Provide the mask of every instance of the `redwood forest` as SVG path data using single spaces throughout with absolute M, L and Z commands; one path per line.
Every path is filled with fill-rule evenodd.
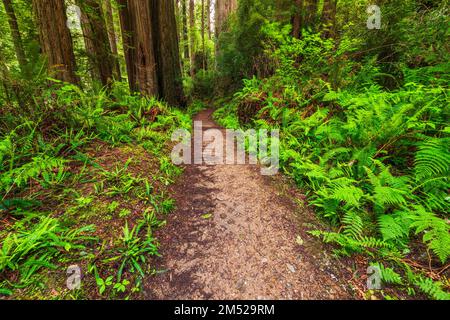
M 259 307 L 215 309 L 176 308 L 173 314 L 205 316 L 214 312 L 261 315 L 278 311 L 262 301 L 299 300 L 450 300 L 449 89 L 450 72 L 449 1 L 435 0 L 2 0 L 0 6 L 0 261 L 0 300 L 227 300 L 261 301 Z

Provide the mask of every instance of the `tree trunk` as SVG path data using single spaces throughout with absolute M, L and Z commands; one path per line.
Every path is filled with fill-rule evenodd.
M 207 25 L 208 39 L 211 40 L 212 38 L 211 21 L 211 0 L 207 0 L 206 9 L 206 21 Z
M 158 96 L 159 91 L 156 60 L 154 43 L 155 43 L 154 35 L 155 35 L 154 25 L 152 20 L 156 16 L 154 11 L 156 0 L 128 0 L 128 6 L 131 18 L 132 25 L 134 54 L 133 60 L 136 77 L 136 86 L 141 93 L 147 96 Z M 171 0 L 166 2 L 172 2 Z
M 108 33 L 111 50 L 114 57 L 114 75 L 117 80 L 121 80 L 121 74 L 117 42 L 114 20 L 113 15 L 113 11 L 111 3 L 111 0 L 105 0 L 105 15 Z
M 304 5 L 306 10 L 305 15 L 305 20 L 304 22 L 305 26 L 310 26 L 314 27 L 317 21 L 318 4 L 318 0 L 304 0 L 305 4 Z
M 153 22 L 154 0 L 118 0 L 120 7 L 120 17 L 125 56 L 127 66 L 128 78 L 131 91 L 137 91 L 146 96 L 158 96 L 159 90 L 155 55 Z
M 15 50 L 17 59 L 19 63 L 19 65 L 23 70 L 23 67 L 27 62 L 22 40 L 17 20 L 13 6 L 11 0 L 3 0 L 4 7 L 6 12 L 8 16 L 8 21 Z
M 216 57 L 218 54 L 220 49 L 218 40 L 222 32 L 226 31 L 226 22 L 229 16 L 232 12 L 236 11 L 237 7 L 237 0 L 216 0 L 215 5 L 215 25 L 216 47 Z
M 335 37 L 336 29 L 336 19 L 337 1 L 335 0 L 324 0 L 324 3 L 322 15 L 321 19 L 322 25 L 324 28 L 324 36 L 333 38 Z
M 205 70 L 206 70 L 206 38 L 205 32 L 206 34 L 205 21 L 206 16 L 205 13 L 205 0 L 202 0 L 201 5 L 201 25 L 202 49 L 202 69 Z
M 8 73 L 8 69 L 4 61 L 3 56 L 3 51 L 1 47 L 0 48 L 0 82 L 2 83 L 4 94 L 4 100 L 10 105 L 12 104 L 12 100 L 10 94 L 10 89 L 8 84 L 10 77 Z
M 159 96 L 171 105 L 178 106 L 185 106 L 185 101 L 182 84 L 182 75 L 180 65 L 179 43 L 175 12 L 174 2 L 170 0 L 154 0 L 153 14 L 152 18 L 153 24 L 153 36 L 154 48 L 157 65 L 157 69 L 159 88 Z
M 292 20 L 293 29 L 292 32 L 293 37 L 299 39 L 301 36 L 303 25 L 303 9 L 304 11 L 303 4 L 303 0 L 295 0 L 295 4 L 294 13 Z
M 232 12 L 236 11 L 237 7 L 237 0 L 216 0 L 216 22 L 215 20 L 216 26 L 216 37 L 218 37 L 224 30 L 225 32 L 226 22 L 229 16 Z
M 182 32 L 183 40 L 184 52 L 184 56 L 185 60 L 190 58 L 189 53 L 189 48 L 188 29 L 188 23 L 187 4 L 187 0 L 181 0 L 182 12 L 183 29 Z
M 190 33 L 189 31 L 190 37 L 190 56 L 191 62 L 190 60 L 191 65 L 190 67 L 191 73 L 191 77 L 195 77 L 195 64 L 196 58 L 195 37 L 196 33 L 195 26 L 195 4 L 194 0 L 190 0 L 189 9 Z
M 33 0 L 33 8 L 36 18 L 39 31 L 40 41 L 42 53 L 46 56 L 48 64 L 49 72 L 57 79 L 75 84 L 79 84 L 79 80 L 75 73 L 76 66 L 71 34 L 67 26 L 67 18 L 64 0 L 48 0 L 44 1 L 38 0 Z
M 102 83 L 103 86 L 110 85 L 113 79 L 113 75 L 114 61 L 109 41 L 108 33 L 104 17 L 103 18 L 101 5 L 99 0 L 77 0 L 82 12 L 82 27 L 86 51 L 91 64 L 92 72 L 94 78 Z
M 137 85 L 135 63 L 134 35 L 130 9 L 128 6 L 128 0 L 117 0 L 119 7 L 119 13 L 123 46 L 127 72 L 128 79 L 130 90 L 133 92 L 138 91 Z

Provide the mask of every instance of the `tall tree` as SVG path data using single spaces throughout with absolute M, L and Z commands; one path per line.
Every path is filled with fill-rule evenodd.
M 153 40 L 154 34 L 152 20 L 152 12 L 154 9 L 154 2 L 150 0 L 118 0 L 120 7 L 120 16 L 123 42 L 130 90 L 139 92 L 144 95 L 151 96 L 157 96 L 159 92 L 158 79 L 156 67 L 155 49 Z
M 296 38 L 300 38 L 303 26 L 304 21 L 303 20 L 304 9 L 303 6 L 303 0 L 295 0 L 294 7 L 294 11 L 292 19 L 292 24 L 293 28 L 292 31 L 292 35 Z
M 206 16 L 205 9 L 206 11 L 205 4 L 205 0 L 202 0 L 201 3 L 201 28 L 202 48 L 202 67 L 204 71 L 206 68 L 206 34 L 205 36 L 206 30 L 206 26 L 205 22 Z
M 42 53 L 46 56 L 50 73 L 57 79 L 75 84 L 79 84 L 79 78 L 75 75 L 76 66 L 71 34 L 67 26 L 67 18 L 64 0 L 48 0 L 44 1 L 38 0 L 33 0 L 33 9 L 36 19 L 39 31 L 39 35 Z
M 133 28 L 132 20 L 130 9 L 128 6 L 128 0 L 117 0 L 119 7 L 119 14 L 121 29 L 123 47 L 126 65 L 128 79 L 129 85 L 131 91 L 138 91 L 136 78 L 135 57 L 134 59 L 135 53 L 134 43 Z
M 208 35 L 209 40 L 213 39 L 212 38 L 211 21 L 211 0 L 207 0 L 206 5 L 206 19 Z
M 119 0 L 121 25 L 130 89 L 141 92 L 143 95 L 159 97 L 174 105 L 184 105 L 180 59 L 178 32 L 175 13 L 175 2 L 163 0 Z
M 182 11 L 181 9 L 182 19 L 182 34 L 184 50 L 184 57 L 185 59 L 189 59 L 189 45 L 188 22 L 187 1 L 188 0 L 181 0 L 181 5 Z
M 229 16 L 232 12 L 236 11 L 237 7 L 237 0 L 216 0 L 215 15 L 216 31 L 215 29 L 216 37 L 217 37 L 224 31 L 225 31 L 226 22 Z
M 111 84 L 113 79 L 114 59 L 109 41 L 108 32 L 102 10 L 100 0 L 79 0 L 78 3 L 82 11 L 82 27 L 85 45 L 88 56 L 91 63 L 92 75 L 105 86 Z
M 175 12 L 174 2 L 165 0 L 154 0 L 154 6 L 152 11 L 153 31 L 154 32 L 153 39 L 155 50 L 155 54 L 157 65 L 157 71 L 159 87 L 159 96 L 172 105 L 180 105 L 184 106 L 185 102 L 182 84 L 182 75 L 180 66 L 179 43 Z
M 322 24 L 325 30 L 324 35 L 327 37 L 334 37 L 336 33 L 336 16 L 337 4 L 337 0 L 324 0 L 323 7 L 323 9 L 321 19 Z
M 191 65 L 190 68 L 192 78 L 195 74 L 196 49 L 195 44 L 196 29 L 195 26 L 195 4 L 194 0 L 190 0 L 189 3 L 189 27 L 190 33 L 189 31 L 190 45 L 190 60 Z
M 19 65 L 23 70 L 23 67 L 27 62 L 22 40 L 16 16 L 13 5 L 11 0 L 3 0 L 4 7 L 8 17 L 8 22 L 10 27 L 11 33 L 17 59 L 19 63 Z
M 304 23 L 305 27 L 308 26 L 314 26 L 317 21 L 319 0 L 304 0 L 304 6 L 305 10 L 304 19 Z
M 121 78 L 120 62 L 117 44 L 117 39 L 114 20 L 113 11 L 111 0 L 104 0 L 105 4 L 104 8 L 105 12 L 105 17 L 110 45 L 114 60 L 114 75 L 116 79 L 120 80 Z
M 221 33 L 225 31 L 226 26 L 226 22 L 229 16 L 232 12 L 236 11 L 237 7 L 237 0 L 216 0 L 215 5 L 215 25 L 216 47 L 215 46 L 216 53 L 216 57 L 219 53 L 219 41 L 216 40 L 219 39 Z
M 136 85 L 135 85 L 142 94 L 149 96 L 158 96 L 159 92 L 157 69 L 157 60 L 155 54 L 154 38 L 155 34 L 154 26 L 153 22 L 155 6 L 155 0 L 128 0 L 128 6 L 130 14 L 133 37 L 133 43 L 132 45 L 134 49 L 133 64 L 136 76 Z

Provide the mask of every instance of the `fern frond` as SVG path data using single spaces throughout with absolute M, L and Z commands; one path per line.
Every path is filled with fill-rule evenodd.
M 380 271 L 381 279 L 384 283 L 389 284 L 403 285 L 403 281 L 401 275 L 397 273 L 394 269 L 387 267 L 386 267 L 381 263 L 374 263 L 370 265 L 373 266 L 379 269 Z
M 415 158 L 415 172 L 416 180 L 419 181 L 432 177 L 443 176 L 448 176 L 450 164 L 450 159 L 448 145 L 448 139 L 442 138 L 433 138 L 421 143 L 418 148 Z
M 421 207 L 416 206 L 416 210 L 412 214 L 413 223 L 410 226 L 416 229 L 416 234 L 424 233 L 423 240 L 434 253 L 438 256 L 442 263 L 445 263 L 450 255 L 450 225 L 445 220 L 438 217 L 434 214 Z
M 443 287 L 442 283 L 440 282 L 436 282 L 429 278 L 420 276 L 416 276 L 413 281 L 414 284 L 418 287 L 425 293 L 432 297 L 433 299 L 440 300 L 450 300 L 450 293 L 444 291 L 442 287 Z
M 345 236 L 351 237 L 354 239 L 359 239 L 362 237 L 363 231 L 364 226 L 362 218 L 355 212 L 351 211 L 348 211 L 343 218 L 342 221 L 344 225 L 344 230 L 343 232 Z
M 391 215 L 381 215 L 378 219 L 378 224 L 380 232 L 382 236 L 384 241 L 395 240 L 400 240 L 408 237 L 411 223 L 411 220 L 400 212 L 399 214 Z

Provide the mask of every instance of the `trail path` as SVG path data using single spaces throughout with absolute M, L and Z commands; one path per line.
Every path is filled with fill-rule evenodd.
M 167 226 L 156 234 L 161 244 L 162 258 L 157 258 L 158 275 L 149 278 L 145 284 L 144 298 L 150 299 L 348 299 L 353 297 L 347 286 L 342 271 L 335 260 L 331 261 L 321 243 L 308 235 L 306 231 L 314 228 L 317 222 L 302 200 L 294 202 L 302 197 L 294 188 L 290 188 L 282 176 L 261 176 L 259 167 L 250 165 L 219 165 L 213 166 L 193 165 L 188 167 L 173 189 L 177 203 L 177 210 L 168 217 Z M 196 120 L 201 120 L 206 129 L 219 127 L 211 119 L 212 109 L 197 114 Z

